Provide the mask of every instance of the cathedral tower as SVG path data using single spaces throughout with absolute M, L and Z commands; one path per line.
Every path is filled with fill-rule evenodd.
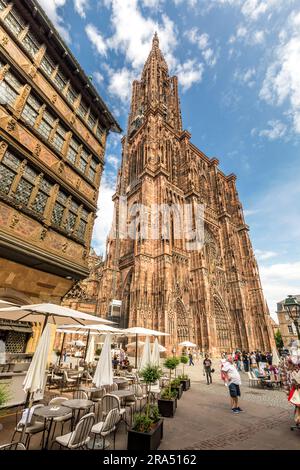
M 113 198 L 115 206 L 114 223 L 107 241 L 107 251 L 99 293 L 98 304 L 99 314 L 105 317 L 110 310 L 113 300 L 121 301 L 119 324 L 123 327 L 138 325 L 167 332 L 171 335 L 164 340 L 169 351 L 183 340 L 189 340 L 199 345 L 201 349 L 215 354 L 235 348 L 269 350 L 273 344 L 269 316 L 263 295 L 257 266 L 236 188 L 234 175 L 225 176 L 218 167 L 218 160 L 209 158 L 189 141 L 191 136 L 182 126 L 177 77 L 169 77 L 168 67 L 160 49 L 158 37 L 155 33 L 151 50 L 142 72 L 141 81 L 133 81 L 131 106 L 128 122 L 127 134 L 122 141 L 122 161 L 118 176 L 116 192 Z M 192 239 L 186 231 L 186 218 L 181 216 L 190 210 L 192 229 L 199 219 L 199 208 L 203 207 L 203 246 L 190 244 Z M 157 226 L 156 236 L 150 231 L 155 221 Z M 153 207 L 164 208 L 156 211 L 153 217 Z

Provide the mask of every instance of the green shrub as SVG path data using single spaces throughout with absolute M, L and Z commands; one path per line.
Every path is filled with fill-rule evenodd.
M 0 387 L 0 408 L 4 406 L 8 401 L 10 397 L 10 395 L 8 391 L 7 386 L 3 385 L 2 385 Z
M 179 363 L 179 359 L 176 357 L 169 357 L 165 360 L 164 365 L 164 366 L 170 370 L 175 370 Z
M 150 390 L 151 384 L 152 384 L 159 380 L 162 375 L 162 372 L 159 366 L 153 366 L 149 365 L 142 369 L 139 374 L 143 379 L 147 386 L 147 396 L 146 415 L 148 419 L 150 415 Z
M 171 400 L 177 397 L 177 393 L 176 390 L 173 390 L 168 387 L 169 388 L 164 388 L 161 392 L 161 397 L 162 399 Z
M 134 416 L 133 421 L 133 425 L 132 429 L 135 431 L 139 432 L 146 433 L 150 431 L 152 426 L 159 421 L 160 417 L 159 408 L 155 405 L 153 405 L 149 407 L 149 415 L 146 414 L 148 413 L 136 413 Z
M 189 378 L 187 374 L 182 374 L 178 376 L 178 378 L 180 381 L 184 380 L 188 380 L 188 378 Z
M 180 387 L 180 381 L 179 377 L 174 379 L 171 382 L 171 387 L 174 388 Z

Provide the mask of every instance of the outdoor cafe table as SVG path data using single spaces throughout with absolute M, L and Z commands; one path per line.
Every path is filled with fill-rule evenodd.
M 117 384 L 119 387 L 119 389 L 123 389 L 124 388 L 128 385 L 129 381 L 127 378 L 123 377 L 114 377 L 113 380 L 113 382 Z
M 68 408 L 72 410 L 72 422 L 71 429 L 73 430 L 75 426 L 79 420 L 80 412 L 82 410 L 89 410 L 92 406 L 93 408 L 94 404 L 92 401 L 84 399 L 74 399 L 70 400 L 65 400 L 63 406 Z M 77 410 L 77 419 L 75 419 L 75 414 Z
M 43 437 L 42 446 L 43 450 L 48 448 L 49 438 L 51 431 L 54 418 L 66 416 L 66 415 L 70 414 L 70 410 L 69 409 L 64 407 L 65 406 L 60 406 L 48 405 L 50 406 L 46 406 L 38 408 L 34 410 L 34 416 L 43 418 L 45 421 L 49 421 L 49 425 L 47 431 L 47 436 L 46 441 L 44 446 L 44 435 Z
M 81 387 L 77 390 L 84 391 L 86 393 L 87 393 L 89 401 L 91 398 L 92 394 L 102 389 L 101 387 L 97 387 L 79 386 Z

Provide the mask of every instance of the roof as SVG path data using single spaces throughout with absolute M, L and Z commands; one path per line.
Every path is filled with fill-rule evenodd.
M 39 4 L 37 0 L 25 0 L 22 4 L 31 14 L 35 22 L 39 22 L 45 31 L 45 35 L 52 38 L 51 39 L 57 52 L 61 52 L 61 56 L 64 58 L 64 62 L 76 73 L 76 77 L 81 79 L 83 86 L 89 93 L 96 106 L 98 105 L 100 112 L 105 115 L 106 118 L 110 125 L 110 130 L 120 133 L 122 130 L 118 123 L 101 97 L 89 78 L 88 77 L 71 51 L 62 39 L 55 27 L 45 12 Z

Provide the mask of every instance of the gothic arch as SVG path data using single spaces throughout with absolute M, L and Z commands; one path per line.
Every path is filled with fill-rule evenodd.
M 182 301 L 179 299 L 177 299 L 176 304 L 176 309 L 177 329 L 177 333 L 178 343 L 182 342 L 183 341 L 189 340 L 189 325 L 186 310 L 184 306 Z
M 123 328 L 128 328 L 129 318 L 132 317 L 130 310 L 131 310 L 131 287 L 133 276 L 133 268 L 131 268 L 128 272 L 125 279 L 123 284 L 122 301 L 122 313 L 120 321 L 120 327 Z
M 216 329 L 216 335 L 217 345 L 221 350 L 226 351 L 231 351 L 232 347 L 231 334 L 231 327 L 229 317 L 227 313 L 226 308 L 220 297 L 214 294 L 213 298 L 214 314 Z

